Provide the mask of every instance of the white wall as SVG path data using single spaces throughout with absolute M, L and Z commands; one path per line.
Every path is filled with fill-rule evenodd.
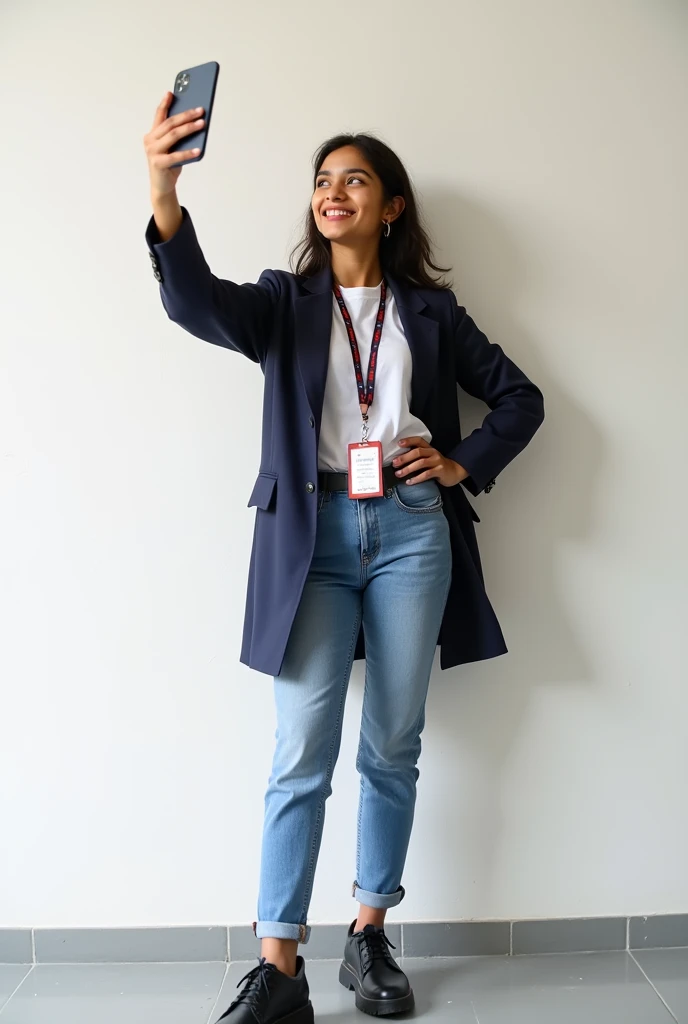
M 379 131 L 410 166 L 441 258 L 454 264 L 460 299 L 491 338 L 500 341 L 546 393 L 548 420 L 532 445 L 479 504 L 486 581 L 513 653 L 503 660 L 433 675 L 415 831 L 405 879 L 409 895 L 395 916 L 403 920 L 650 913 L 688 910 L 686 591 L 686 227 L 686 6 L 676 0 L 451 0 L 423 3 L 352 0 L 345 5 L 281 2 L 24 2 L 3 7 L 0 40 L 3 74 L 1 435 L 2 440 L 0 926 L 91 926 L 250 922 L 254 917 L 263 798 L 273 744 L 271 680 L 238 664 L 252 513 L 245 507 L 258 464 L 262 376 L 254 365 L 186 335 L 163 315 L 142 235 L 149 213 L 142 136 L 178 68 L 217 58 L 222 67 L 212 138 L 205 163 L 184 171 L 180 189 L 216 273 L 253 281 L 265 266 L 283 267 L 309 199 L 311 153 L 327 135 L 343 129 Z M 350 919 L 357 781 L 354 760 L 363 673 L 356 667 L 311 913 L 312 923 Z

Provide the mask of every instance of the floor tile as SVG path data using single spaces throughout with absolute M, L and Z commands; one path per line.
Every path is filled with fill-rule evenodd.
M 680 1024 L 688 1024 L 688 948 L 681 949 L 662 949 L 634 951 L 633 955 L 667 1004 Z
M 0 1013 L 0 1024 L 126 1024 L 152 1024 L 206 1024 L 213 1010 L 226 968 L 224 963 L 181 963 L 177 964 L 139 964 L 37 965 L 19 988 Z
M 0 1011 L 20 984 L 27 976 L 31 969 L 29 965 L 0 965 Z
M 657 1024 L 672 1024 L 672 1019 L 627 953 L 600 953 L 596 954 L 567 954 L 472 960 L 455 968 L 454 983 L 456 990 L 470 999 L 476 1021 L 480 1024 L 567 1024 Z
M 427 1024 L 567 1024 L 670 1024 L 673 1019 L 632 957 L 624 952 L 505 957 L 497 956 L 399 960 L 411 979 L 416 995 L 417 1011 L 405 1019 L 422 1017 Z M 236 984 L 256 963 L 252 961 L 230 964 L 226 977 L 224 963 L 39 965 L 32 969 L 10 964 L 0 969 L 0 999 L 12 996 L 0 1012 L 0 1024 L 163 1024 L 213 1024 L 236 995 Z M 307 971 L 318 1024 L 361 1024 L 362 1016 L 354 1007 L 353 994 L 338 984 L 339 959 L 308 961 Z M 688 1024 L 688 950 L 647 950 L 635 954 L 682 1024 Z
M 631 958 L 625 952 L 521 957 L 500 957 L 405 959 L 399 961 L 410 977 L 416 997 L 416 1014 L 394 1017 L 399 1020 L 422 1018 L 425 1024 L 580 1024 L 671 1024 L 672 1018 Z M 361 1024 L 362 1016 L 354 1007 L 353 995 L 338 983 L 339 961 L 313 961 L 306 966 L 317 1020 L 325 1024 Z M 231 964 L 226 984 L 218 1002 L 218 1010 L 222 1013 L 234 996 L 236 983 L 252 965 L 248 964 Z

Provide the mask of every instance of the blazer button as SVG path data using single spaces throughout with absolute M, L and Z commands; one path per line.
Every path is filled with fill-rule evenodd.
M 315 424 L 314 418 L 315 417 L 311 416 L 309 418 L 309 424 L 311 428 L 314 428 Z
M 162 282 L 163 278 L 162 279 L 162 275 L 158 269 L 155 269 L 154 274 L 155 279 L 159 282 Z
M 314 492 L 315 491 L 315 487 L 313 483 L 309 481 L 306 485 L 306 491 L 310 494 Z

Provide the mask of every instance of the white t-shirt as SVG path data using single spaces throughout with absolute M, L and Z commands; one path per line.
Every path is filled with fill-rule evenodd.
M 424 423 L 410 413 L 412 369 L 412 358 L 392 291 L 388 286 L 384 323 L 378 353 L 374 400 L 368 412 L 369 440 L 382 442 L 383 465 L 389 465 L 394 458 L 408 450 L 398 446 L 398 440 L 417 435 L 430 442 L 432 436 Z M 347 472 L 347 444 L 361 442 L 362 420 L 351 348 L 341 311 L 333 292 L 332 297 L 333 309 L 329 359 L 318 453 L 318 467 L 320 471 Z M 352 321 L 359 347 L 363 374 L 366 379 L 373 333 L 380 302 L 381 284 L 374 287 L 340 288 Z

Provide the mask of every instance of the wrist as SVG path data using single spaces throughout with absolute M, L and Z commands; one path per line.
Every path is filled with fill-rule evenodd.
M 466 479 L 470 475 L 466 469 L 457 462 L 451 459 L 454 471 L 455 477 L 455 483 L 457 484 Z
M 151 195 L 153 206 L 153 218 L 162 243 L 169 241 L 179 230 L 183 222 L 183 212 L 177 200 L 176 194 L 173 192 L 165 195 L 155 194 Z
M 179 205 L 175 188 L 168 192 L 161 192 L 151 189 L 150 196 L 151 202 L 154 208 L 168 209 Z

